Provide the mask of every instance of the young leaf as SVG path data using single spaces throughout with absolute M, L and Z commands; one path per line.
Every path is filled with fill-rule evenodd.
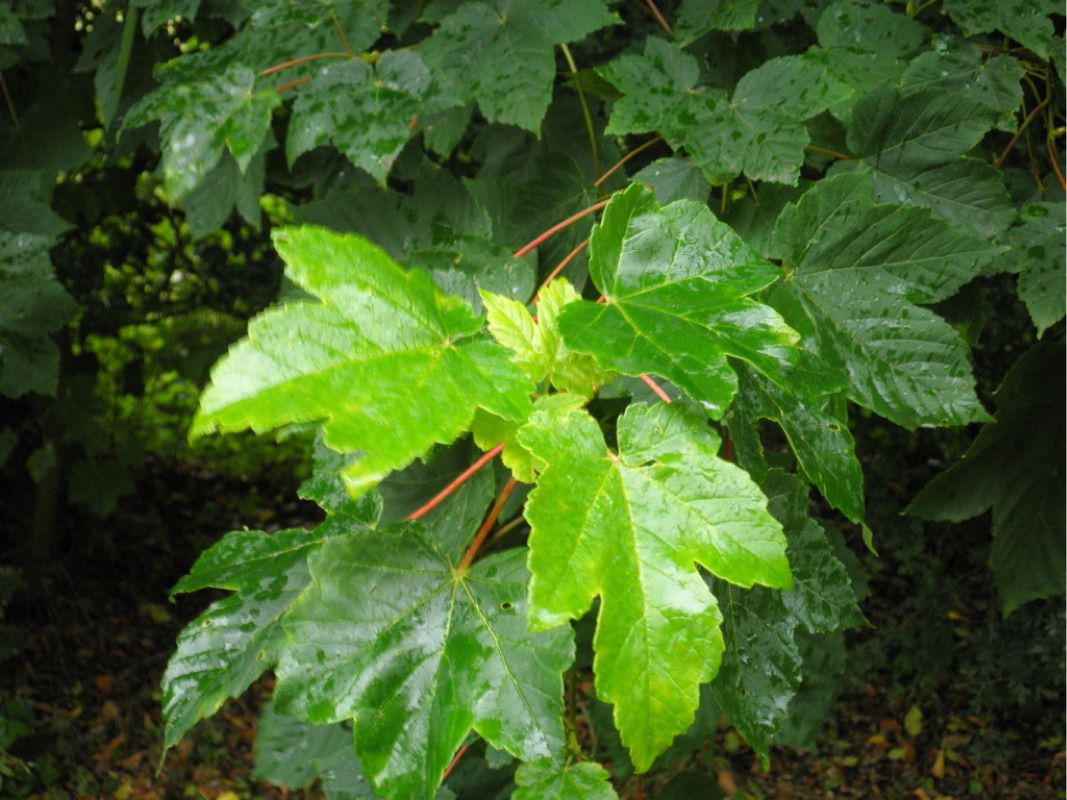
M 411 123 L 420 115 L 444 109 L 449 103 L 440 93 L 431 74 L 417 53 L 409 51 L 387 51 L 372 68 L 358 59 L 325 64 L 294 103 L 286 146 L 287 161 L 292 165 L 301 154 L 330 141 L 355 164 L 370 173 L 382 185 L 396 158 L 405 144 L 415 132 Z
M 979 142 L 993 125 L 996 116 L 987 108 L 958 93 L 933 91 L 902 96 L 893 90 L 885 88 L 862 97 L 854 108 L 848 131 L 848 145 L 858 160 L 841 162 L 831 171 L 831 175 L 844 171 L 861 170 L 872 175 L 876 200 L 927 207 L 939 218 L 988 238 L 1000 232 L 1009 225 L 1013 216 L 1013 205 L 998 170 L 981 160 L 960 156 Z
M 612 200 L 591 236 L 589 276 L 605 296 L 605 303 L 571 302 L 560 316 L 559 327 L 570 349 L 592 354 L 603 367 L 634 376 L 649 372 L 668 378 L 699 402 L 713 418 L 721 417 L 737 389 L 737 377 L 727 361 L 727 355 L 739 358 L 781 382 L 798 356 L 793 346 L 798 337 L 774 310 L 746 297 L 776 281 L 779 270 L 745 245 L 727 225 L 716 220 L 705 205 L 682 200 L 660 209 L 652 192 L 636 184 Z
M 215 429 L 229 431 L 250 427 L 259 432 L 291 423 L 323 420 L 326 445 L 340 452 L 365 454 L 347 466 L 343 474 L 349 492 L 356 497 L 439 442 L 450 443 L 469 427 L 476 407 L 518 421 L 528 416 L 532 385 L 499 345 L 477 336 L 483 323 L 463 300 L 442 294 L 422 271 L 403 272 L 383 251 L 357 236 L 342 236 L 320 228 L 305 227 L 276 230 L 273 239 L 292 279 L 320 302 L 300 301 L 269 310 L 252 321 L 248 335 L 215 367 L 192 430 L 195 436 Z
M 427 64 L 434 72 L 443 74 L 463 98 L 476 100 L 483 115 L 492 122 L 509 123 L 536 132 L 549 104 L 555 69 L 553 45 L 580 40 L 592 32 L 617 21 L 600 0 L 491 0 L 487 2 L 465 2 L 455 12 L 444 18 L 433 36 L 420 45 L 420 51 Z
M 1065 516 L 1063 454 L 1065 446 L 1064 405 L 1065 401 L 1064 350 L 1062 343 L 1041 343 L 1028 350 L 1010 369 L 996 393 L 997 421 L 986 424 L 962 459 L 928 483 L 909 505 L 907 513 L 927 519 L 960 521 L 993 509 L 993 547 L 990 559 L 1003 613 L 1007 615 L 1027 601 L 1065 592 Z
M 550 762 L 521 764 L 515 776 L 516 788 L 511 800 L 617 800 L 618 796 L 610 784 L 608 772 L 596 762 L 569 762 L 563 766 Z
M 292 529 L 270 535 L 259 531 L 239 531 L 231 533 L 201 555 L 192 569 L 172 590 L 172 596 L 210 587 L 235 592 L 213 604 L 182 631 L 163 677 L 163 716 L 166 724 L 164 742 L 165 749 L 174 746 L 197 721 L 214 713 L 228 697 L 236 697 L 276 661 L 285 641 L 278 621 L 309 581 L 306 563 L 309 553 L 319 547 L 324 539 L 323 531 Z
M 176 201 L 191 192 L 216 165 L 225 149 L 230 151 L 243 173 L 268 133 L 272 110 L 282 102 L 280 96 L 272 91 L 255 91 L 256 75 L 248 66 L 234 65 L 225 71 L 199 81 L 164 86 L 141 100 L 128 111 L 123 124 L 124 128 L 136 128 L 158 119 L 161 124 L 160 132 L 164 147 L 163 171 L 168 194 Z
M 285 619 L 290 645 L 278 669 L 277 701 L 281 710 L 317 724 L 354 719 L 357 748 L 364 771 L 379 793 L 388 798 L 432 798 L 452 758 L 472 728 L 493 745 L 525 761 L 559 757 L 564 743 L 562 720 L 562 672 L 574 657 L 570 628 L 534 634 L 527 631 L 525 597 L 527 578 L 522 551 L 514 550 L 486 558 L 466 572 L 456 572 L 456 562 L 438 547 L 422 524 L 408 523 L 388 529 L 333 540 L 309 562 L 313 582 Z
M 596 423 L 585 411 L 537 412 L 519 432 L 518 441 L 546 465 L 527 503 L 526 516 L 530 523 L 530 625 L 540 630 L 581 617 L 598 593 L 601 597 L 594 666 L 598 696 L 615 705 L 615 720 L 637 768 L 643 771 L 693 719 L 700 684 L 714 677 L 723 649 L 718 605 L 696 569 L 696 561 L 733 584 L 788 587 L 791 581 L 781 526 L 765 511 L 765 498 L 742 470 L 715 457 L 720 441 L 698 416 L 679 407 L 632 404 L 618 421 L 619 454 L 610 452 Z
M 1025 206 L 1021 209 L 1022 224 L 1012 228 L 1006 237 L 1013 249 L 1008 255 L 1009 269 L 1019 273 L 1018 294 L 1026 305 L 1039 337 L 1051 326 L 1065 317 L 1065 277 L 1063 253 L 1067 206 L 1061 203 L 1036 203 Z
M 850 399 L 905 427 L 963 424 L 988 418 L 976 396 L 965 342 L 945 321 L 915 303 L 933 303 L 945 299 L 978 274 L 1001 251 L 985 241 L 930 217 L 928 212 L 919 208 L 874 204 L 871 181 L 864 175 L 844 175 L 824 180 L 781 214 L 775 230 L 776 245 L 790 274 L 775 289 L 770 299 L 793 325 L 805 333 L 805 346 L 848 377 Z

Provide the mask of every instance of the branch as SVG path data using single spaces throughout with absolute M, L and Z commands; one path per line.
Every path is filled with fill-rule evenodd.
M 491 450 L 485 453 L 475 462 L 430 500 L 407 517 L 408 520 L 413 521 L 420 519 L 436 507 L 460 487 L 465 482 L 483 467 L 495 458 L 503 449 L 504 445 L 500 444 Z
M 595 181 L 594 185 L 598 190 L 607 179 L 630 160 L 634 157 L 655 144 L 663 140 L 661 136 L 656 136 L 651 139 L 636 147 L 625 155 L 614 165 L 605 172 Z
M 611 198 L 605 198 L 597 203 L 582 210 L 561 222 L 551 227 L 519 249 L 513 254 L 515 258 L 521 258 L 556 234 L 578 221 L 604 208 Z
M 494 526 L 509 498 L 517 485 L 517 480 L 513 477 L 508 480 L 486 518 L 462 558 L 457 568 L 457 572 L 462 574 L 469 568 L 478 550 Z
M 1043 109 L 1049 104 L 1051 97 L 1046 97 L 1043 101 L 1036 106 L 1031 111 L 1024 119 L 999 156 L 995 159 L 994 164 L 997 168 L 1001 168 L 1005 160 L 1020 137 L 1027 129 L 1030 124 Z

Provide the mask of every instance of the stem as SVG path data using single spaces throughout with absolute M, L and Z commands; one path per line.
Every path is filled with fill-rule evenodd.
M 137 28 L 140 9 L 131 5 L 126 12 L 121 38 L 119 54 L 116 65 L 116 76 L 112 91 L 114 100 L 114 108 L 117 112 L 121 98 Z
M 995 159 L 994 164 L 999 169 L 1020 137 L 1026 130 L 1031 123 L 1037 116 L 1049 103 L 1051 97 L 1046 97 L 1043 101 L 1033 108 L 1025 118 L 1011 138 L 1006 146 L 999 156 Z
M 541 285 L 532 302 L 536 304 L 540 293 L 544 290 L 546 286 L 554 280 L 566 267 L 571 261 L 587 247 L 589 243 L 588 237 L 581 242 L 550 272 Z
M 553 236 L 578 221 L 604 208 L 611 198 L 606 198 L 580 211 L 563 221 L 553 226 L 522 247 L 513 254 L 515 258 L 521 258 Z
M 723 458 L 725 461 L 732 462 L 734 461 L 734 449 L 731 436 L 727 427 L 723 426 L 722 432 L 723 444 Z
M 561 43 L 560 48 L 567 62 L 574 80 L 588 135 L 590 142 L 594 173 L 599 174 L 601 168 L 595 131 L 584 90 L 578 78 L 578 72 L 576 64 L 568 47 L 565 43 Z
M 810 151 L 819 153 L 841 160 L 853 160 L 853 157 L 847 154 L 831 149 L 809 144 L 805 146 L 805 149 Z
M 668 394 L 648 375 L 643 374 L 638 377 L 659 397 L 662 402 L 669 404 L 673 402 L 672 401 Z
M 663 140 L 661 136 L 656 136 L 651 139 L 636 147 L 625 155 L 614 165 L 605 172 L 595 181 L 594 186 L 599 189 L 608 178 L 635 156 L 652 146 Z
M 457 568 L 457 573 L 464 573 L 470 566 L 478 550 L 494 526 L 509 498 L 517 485 L 517 481 L 513 477 L 508 480 L 490 511 L 461 560 Z
M 302 77 L 285 83 L 281 84 L 275 88 L 275 91 L 280 94 L 292 88 L 310 82 L 310 77 Z
M 503 449 L 503 443 L 484 454 L 462 473 L 426 503 L 408 516 L 407 520 L 414 521 L 420 519 L 436 507 L 455 491 L 472 476 L 497 456 Z
M 347 54 L 351 57 L 354 54 L 335 10 L 331 9 L 331 17 L 341 41 Z
M 299 66 L 303 64 L 325 59 L 348 58 L 352 57 L 351 52 L 325 52 L 302 56 L 269 67 L 257 73 L 257 77 L 263 78 L 292 67 Z
M 1050 157 L 1051 163 L 1059 183 L 1063 189 L 1067 190 L 1067 182 L 1063 173 L 1060 168 L 1058 155 L 1052 138 L 1046 138 L 1047 151 Z
M 441 784 L 448 778 L 462 757 L 470 746 L 470 743 L 462 745 L 456 753 L 449 765 L 443 774 L 441 780 Z
M 0 73 L 0 89 L 2 89 L 8 111 L 12 119 L 16 132 L 20 131 L 20 122 L 11 96 L 8 89 L 6 82 L 3 77 L 2 73 Z
M 671 27 L 661 13 L 653 0 L 645 0 L 645 3 L 656 21 L 665 31 L 669 36 L 674 37 L 674 33 Z
M 499 530 L 489 539 L 488 546 L 494 545 L 512 531 L 526 522 L 525 518 L 520 514 L 499 528 Z

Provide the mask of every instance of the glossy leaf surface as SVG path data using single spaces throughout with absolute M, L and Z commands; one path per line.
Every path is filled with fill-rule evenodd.
M 282 101 L 276 92 L 257 90 L 255 73 L 246 66 L 235 65 L 220 74 L 201 80 L 161 88 L 140 101 L 127 114 L 124 121 L 125 128 L 134 128 L 159 119 L 164 147 L 163 171 L 168 193 L 177 200 L 192 191 L 216 165 L 225 150 L 230 152 L 243 172 L 260 146 L 269 129 L 272 110 Z
M 636 185 L 612 200 L 591 236 L 589 276 L 606 297 L 604 303 L 576 302 L 564 308 L 559 325 L 569 348 L 594 355 L 601 365 L 630 376 L 651 373 L 670 379 L 704 407 L 709 415 L 719 419 L 737 390 L 737 378 L 726 356 L 742 359 L 777 380 L 782 380 L 798 356 L 793 347 L 797 336 L 774 310 L 747 297 L 777 280 L 777 268 L 746 246 L 728 226 L 715 220 L 706 206 L 682 200 L 660 209 L 651 191 Z
M 432 75 L 416 52 L 391 51 L 384 54 L 372 68 L 358 59 L 329 63 L 322 67 L 294 103 L 285 152 L 291 164 L 299 155 L 330 141 L 355 164 L 383 183 L 402 148 L 415 132 L 412 124 L 420 114 L 432 113 L 447 102 L 441 95 Z
M 980 272 L 1000 251 L 994 245 L 934 219 L 923 209 L 874 203 L 871 181 L 863 175 L 848 175 L 824 180 L 781 214 L 774 234 L 789 275 L 775 290 L 771 301 L 805 337 L 804 347 L 818 354 L 826 364 L 848 375 L 850 399 L 903 426 L 961 424 L 988 418 L 976 397 L 966 344 L 945 321 L 916 304 L 943 301 Z
M 983 161 L 961 156 L 982 139 L 997 119 L 992 111 L 963 93 L 930 91 L 905 96 L 883 88 L 862 98 L 854 108 L 848 134 L 849 148 L 860 159 L 843 163 L 830 173 L 860 169 L 872 176 L 876 201 L 928 207 L 940 219 L 985 237 L 991 237 L 1006 228 L 1013 218 L 1012 203 L 998 170 Z
M 986 424 L 962 459 L 927 484 L 908 507 L 908 513 L 927 519 L 961 521 L 993 509 L 993 544 L 991 563 L 1003 613 L 1009 614 L 1028 600 L 1064 593 L 1065 563 L 1065 515 L 1063 454 L 1065 446 L 1064 407 L 1065 400 L 1064 351 L 1062 344 L 1041 343 L 1030 349 L 1014 364 L 996 393 L 996 421 Z
M 290 423 L 323 420 L 326 445 L 340 452 L 366 454 L 348 465 L 343 474 L 350 493 L 357 496 L 438 443 L 450 443 L 468 428 L 478 406 L 506 419 L 524 419 L 533 387 L 500 346 L 477 335 L 483 323 L 463 300 L 442 294 L 422 271 L 403 271 L 384 252 L 361 238 L 308 227 L 279 230 L 273 238 L 292 279 L 320 302 L 298 301 L 264 313 L 251 323 L 248 338 L 237 344 L 213 371 L 211 384 L 203 396 L 193 433 L 250 427 L 260 432 Z
M 275 663 L 285 642 L 279 621 L 297 595 L 310 582 L 306 564 L 309 553 L 321 545 L 323 538 L 320 532 L 293 529 L 271 535 L 257 531 L 234 531 L 202 554 L 188 575 L 180 579 L 171 595 L 211 588 L 230 590 L 234 593 L 216 602 L 182 631 L 163 678 L 163 714 L 166 725 L 164 744 L 169 749 L 198 721 L 214 713 L 226 699 L 238 696 L 267 669 Z
M 447 77 L 461 98 L 476 100 L 483 115 L 490 121 L 513 124 L 537 132 L 551 97 L 555 67 L 553 45 L 580 40 L 594 31 L 617 22 L 601 0 L 492 0 L 488 2 L 467 2 L 443 19 L 432 37 L 421 45 L 420 51 L 429 67 Z
M 775 58 L 742 77 L 730 99 L 722 90 L 697 85 L 699 78 L 698 60 L 662 39 L 648 38 L 643 55 L 626 54 L 600 69 L 600 74 L 625 95 L 613 106 L 607 132 L 619 134 L 658 131 L 675 147 L 684 147 L 709 180 L 718 184 L 742 174 L 754 179 L 796 184 L 808 137 L 802 122 L 837 102 L 836 83 L 826 80 L 826 71 L 802 55 Z
M 617 800 L 617 795 L 611 785 L 607 771 L 596 762 L 569 763 L 563 766 L 549 762 L 523 764 L 516 773 L 515 780 L 518 788 L 512 795 L 512 800 Z
M 1006 236 L 1013 249 L 1007 256 L 1009 267 L 1018 273 L 1018 293 L 1028 310 L 1039 337 L 1051 326 L 1064 318 L 1066 304 L 1064 251 L 1066 206 L 1062 203 L 1037 203 L 1024 206 L 1021 212 L 1021 224 L 1013 227 Z
M 380 794 L 389 798 L 433 797 L 450 761 L 472 728 L 493 745 L 527 761 L 558 757 L 562 751 L 562 673 L 574 656 L 570 629 L 530 634 L 526 624 L 526 575 L 522 551 L 515 550 L 486 558 L 463 574 L 422 525 L 410 524 L 333 540 L 308 563 L 314 581 L 289 614 L 284 624 L 291 644 L 279 668 L 276 695 L 281 710 L 317 724 L 354 719 L 357 748 L 365 773 Z
M 530 624 L 540 630 L 581 617 L 597 594 L 601 599 L 596 636 L 594 669 L 598 696 L 615 705 L 615 721 L 639 771 L 648 768 L 655 756 L 692 722 L 700 684 L 714 677 L 723 649 L 718 605 L 697 571 L 696 562 L 735 584 L 789 587 L 791 580 L 781 528 L 765 510 L 765 498 L 743 471 L 715 457 L 720 441 L 699 417 L 678 407 L 631 405 L 618 422 L 619 454 L 609 451 L 594 420 L 586 412 L 538 413 L 519 432 L 518 441 L 546 464 L 527 503 L 526 516 L 532 527 L 530 539 Z

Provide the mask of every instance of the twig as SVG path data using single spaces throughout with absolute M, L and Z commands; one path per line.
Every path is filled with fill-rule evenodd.
M 20 131 L 20 123 L 13 101 L 2 73 L 0 73 L 0 87 L 3 93 L 9 113 L 12 119 L 16 132 Z
M 566 267 L 569 263 L 587 247 L 589 243 L 588 237 L 581 242 L 566 256 L 561 261 L 549 274 L 542 283 L 534 297 L 532 302 L 536 304 L 540 294 Z
M 585 217 L 602 209 L 608 204 L 610 198 L 606 198 L 580 211 L 563 221 L 551 227 L 519 249 L 513 254 L 515 258 L 521 258 L 559 232 Z
M 442 776 L 441 783 L 444 783 L 456 766 L 464 754 L 470 746 L 470 744 L 464 744 L 456 753 L 449 765 Z
M 661 13 L 653 0 L 645 0 L 646 5 L 656 21 L 664 30 L 669 36 L 674 37 L 674 33 L 671 27 Z
M 457 568 L 457 572 L 464 573 L 469 567 L 482 544 L 495 524 L 508 500 L 517 485 L 517 480 L 513 477 L 508 480 L 490 511 L 462 558 Z
M 310 77 L 301 77 L 275 87 L 275 91 L 280 94 L 295 87 L 310 82 Z
M 667 404 L 673 403 L 670 397 L 652 378 L 645 374 L 643 374 L 638 377 L 658 396 L 660 400 Z
M 573 76 L 590 144 L 593 163 L 594 173 L 599 174 L 601 168 L 595 131 L 584 90 L 579 79 L 576 64 L 568 47 L 565 43 L 561 43 L 560 48 Z
M 503 443 L 486 452 L 475 462 L 437 494 L 426 503 L 408 516 L 407 519 L 412 521 L 420 519 L 436 507 L 461 486 L 468 479 L 497 456 L 503 449 Z
M 1052 138 L 1046 138 L 1047 151 L 1050 157 L 1051 163 L 1061 188 L 1067 190 L 1067 182 L 1059 164 L 1059 158 Z
M 805 146 L 805 149 L 810 151 L 819 153 L 841 160 L 853 160 L 852 156 L 835 150 L 815 145 L 810 144 Z
M 636 147 L 625 155 L 595 181 L 594 186 L 599 189 L 607 179 L 630 160 L 645 150 L 663 140 L 661 136 L 656 136 L 651 139 Z
M 1020 125 L 998 157 L 995 159 L 994 164 L 997 168 L 1001 167 L 1012 149 L 1018 140 L 1038 114 L 1048 105 L 1051 99 L 1050 97 L 1046 97 L 1043 101 L 1033 108 Z
M 338 59 L 342 58 L 347 59 L 352 57 L 351 52 L 325 52 L 302 56 L 272 66 L 264 69 L 257 73 L 257 77 L 263 78 L 292 67 L 299 66 L 303 64 L 326 59 Z

